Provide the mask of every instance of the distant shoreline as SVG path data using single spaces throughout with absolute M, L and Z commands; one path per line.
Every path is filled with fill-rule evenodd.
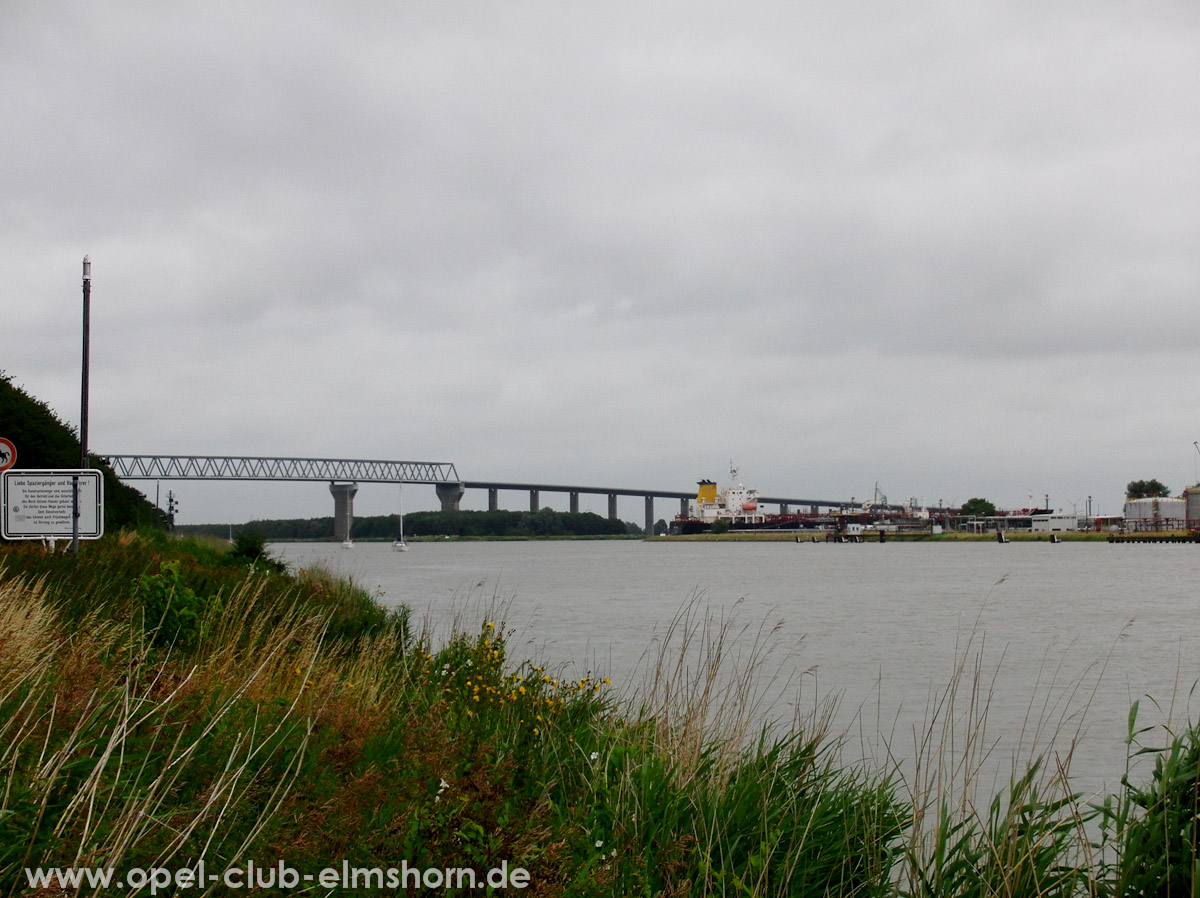
M 761 532 L 746 531 L 715 534 L 708 533 L 655 537 L 652 541 L 737 542 L 767 542 L 833 544 L 833 540 L 826 539 L 825 533 L 788 531 Z M 1053 543 L 1052 536 L 1059 542 L 1110 542 L 1110 537 L 1134 535 L 1089 531 L 1069 531 L 1056 533 L 1006 532 L 1006 542 L 1032 542 Z M 925 533 L 911 534 L 884 531 L 883 543 L 903 542 L 998 543 L 996 532 L 982 534 L 953 533 L 931 534 Z M 1163 540 L 1173 537 L 1188 537 L 1185 531 L 1135 534 L 1148 542 L 1155 538 Z M 880 543 L 879 531 L 869 530 L 858 535 L 857 543 Z M 1134 539 L 1120 539 L 1119 542 L 1134 542 Z M 855 539 L 847 539 L 852 544 Z
M 813 544 L 836 544 L 834 540 L 827 539 L 825 532 L 769 531 L 736 531 L 720 534 L 663 535 L 648 537 L 637 535 L 515 536 L 425 536 L 408 538 L 408 543 L 477 542 L 582 541 L 633 541 L 671 543 L 686 542 L 759 542 Z M 1194 540 L 1186 531 L 1151 532 L 1134 534 L 1113 534 L 1106 532 L 1085 531 L 1047 533 L 1015 532 L 1005 533 L 1006 542 L 1014 543 L 1094 542 L 1146 543 L 1189 542 Z M 884 531 L 883 543 L 998 543 L 995 531 L 985 534 L 949 533 L 935 534 L 921 533 L 913 534 Z M 325 543 L 338 546 L 339 541 L 329 538 L 267 538 L 270 543 Z M 847 538 L 846 543 L 880 543 L 879 531 L 864 531 L 855 538 Z M 390 539 L 371 537 L 353 540 L 355 544 L 390 544 Z

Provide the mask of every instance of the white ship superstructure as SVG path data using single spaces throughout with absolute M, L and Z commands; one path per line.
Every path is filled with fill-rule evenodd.
M 756 488 L 749 488 L 737 482 L 737 468 L 730 468 L 730 485 L 723 490 L 718 491 L 716 483 L 710 480 L 702 480 L 698 482 L 697 497 L 692 517 L 703 522 L 710 523 L 720 519 L 729 520 L 733 526 L 762 524 L 765 520 L 765 515 L 759 511 L 758 492 Z

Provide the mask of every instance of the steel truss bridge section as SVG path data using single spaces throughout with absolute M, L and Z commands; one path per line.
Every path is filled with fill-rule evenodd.
M 103 459 L 121 479 L 137 479 L 296 481 L 334 481 L 431 484 L 458 483 L 459 478 L 453 463 L 408 461 L 222 456 L 113 455 Z

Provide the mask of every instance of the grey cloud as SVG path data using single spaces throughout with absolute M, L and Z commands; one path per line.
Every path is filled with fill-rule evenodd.
M 1200 60 L 1200 13 L 1188 3 L 983 4 L 691 5 L 621 3 L 581 8 L 532 1 L 476 9 L 446 3 L 293 3 L 285 16 L 232 4 L 47 4 L 15 10 L 0 41 L 0 109 L 14 138 L 0 146 L 0 260 L 6 328 L 0 342 L 4 367 L 71 414 L 79 256 L 95 258 L 97 437 L 125 449 L 458 456 L 478 475 L 687 484 L 736 456 L 760 487 L 863 492 L 883 469 L 927 496 L 1026 490 L 1036 478 L 1094 479 L 1096 493 L 1124 485 L 1111 459 L 1137 464 L 1131 431 L 1151 425 L 1128 411 L 1196 345 L 1200 222 L 1200 98 L 1192 86 Z M 1075 455 L 1083 474 L 964 436 L 967 420 L 987 433 L 1040 434 L 1067 458 L 1082 438 L 1110 441 L 1109 457 Z M 1196 400 L 1168 383 L 1150 407 L 1166 443 L 1190 447 Z M 1067 378 L 1071 392 L 1044 389 Z

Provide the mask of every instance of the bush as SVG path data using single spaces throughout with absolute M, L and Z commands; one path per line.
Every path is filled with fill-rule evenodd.
M 247 562 L 252 565 L 262 564 L 279 573 L 285 572 L 286 567 L 283 563 L 273 558 L 267 553 L 265 536 L 254 530 L 242 530 L 236 535 L 230 554 L 231 559 Z
M 143 628 L 156 646 L 174 645 L 186 649 L 194 647 L 199 635 L 201 618 L 207 603 L 181 580 L 179 561 L 161 563 L 158 573 L 141 575 L 134 583 L 135 608 L 139 607 L 143 617 Z

